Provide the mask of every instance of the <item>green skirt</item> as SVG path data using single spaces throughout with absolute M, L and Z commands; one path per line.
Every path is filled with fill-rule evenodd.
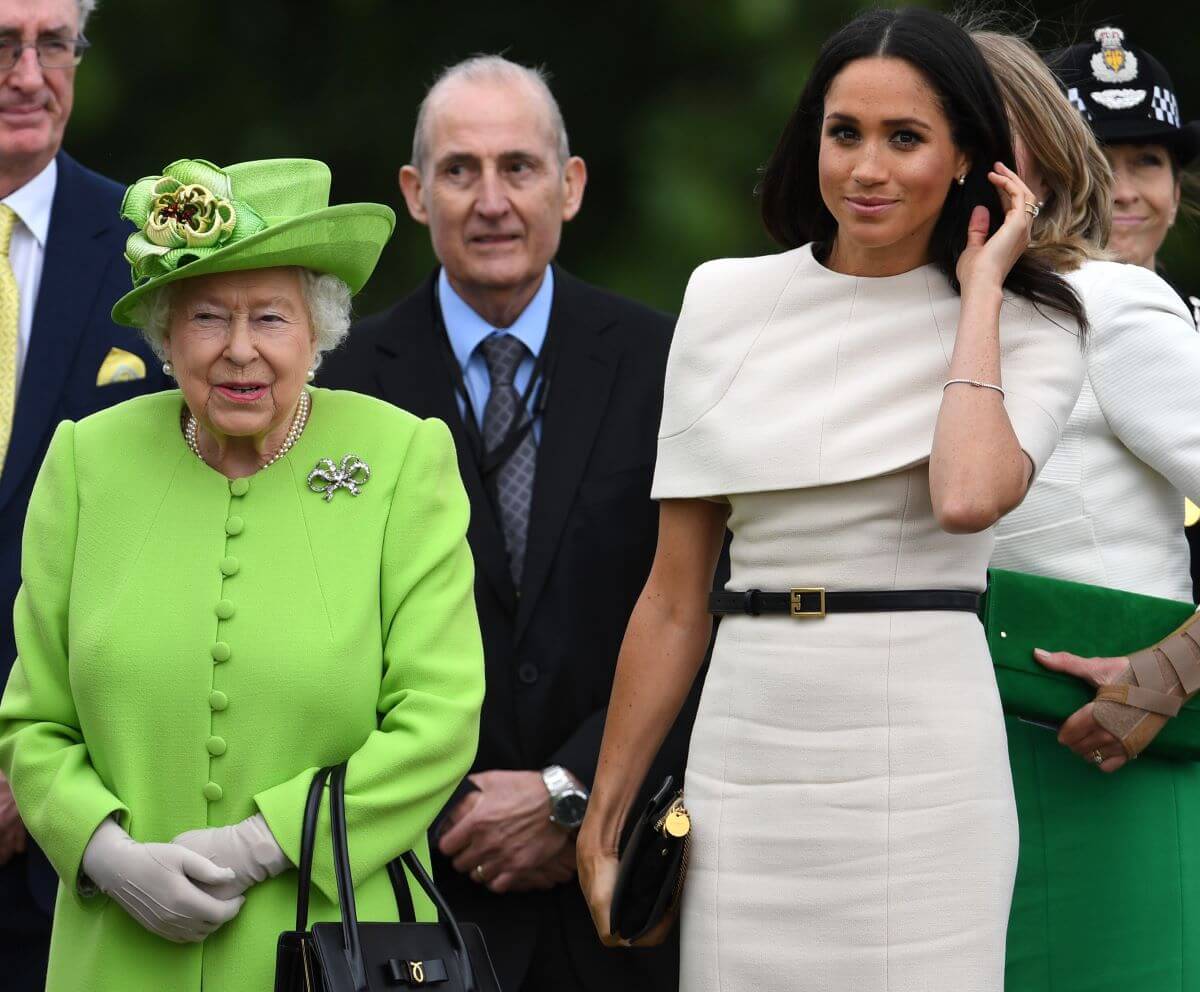
M 1200 764 L 1143 757 L 1109 776 L 1101 773 L 1058 744 L 1054 732 L 1007 717 L 1006 722 L 1020 827 L 1020 856 L 1007 942 L 1006 992 L 1189 992 L 1200 989 Z

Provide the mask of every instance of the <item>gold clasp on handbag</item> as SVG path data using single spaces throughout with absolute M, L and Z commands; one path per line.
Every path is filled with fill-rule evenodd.
M 809 618 L 826 618 L 826 591 L 824 587 L 792 587 L 790 591 L 790 615 L 794 618 L 802 619 Z M 805 609 L 805 606 L 811 604 L 813 597 L 816 597 L 816 608 Z
M 689 835 L 691 828 L 690 815 L 683 804 L 682 795 L 676 797 L 667 811 L 655 826 L 658 832 L 665 837 L 670 837 L 678 839 Z

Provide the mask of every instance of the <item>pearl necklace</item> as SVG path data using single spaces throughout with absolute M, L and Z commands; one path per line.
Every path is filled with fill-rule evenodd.
M 304 430 L 310 415 L 311 405 L 310 393 L 303 391 L 290 427 L 282 444 L 272 457 L 263 464 L 260 469 L 268 468 L 285 455 L 294 445 Z M 205 461 L 200 451 L 198 441 L 198 423 L 193 414 L 189 413 L 184 432 L 187 446 L 201 461 Z

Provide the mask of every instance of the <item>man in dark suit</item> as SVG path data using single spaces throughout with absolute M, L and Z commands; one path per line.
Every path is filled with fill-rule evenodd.
M 374 394 L 422 416 L 441 418 L 452 426 L 472 507 L 469 537 L 477 567 L 476 597 L 485 646 L 487 685 L 479 749 L 473 771 L 432 831 L 439 882 L 456 913 L 481 925 L 506 992 L 667 992 L 677 987 L 678 945 L 648 950 L 606 950 L 600 945 L 575 878 L 574 840 L 595 770 L 618 651 L 630 613 L 648 574 L 657 538 L 657 507 L 649 498 L 671 321 L 664 315 L 578 280 L 553 264 L 563 226 L 580 208 L 586 179 L 584 162 L 570 155 L 559 110 L 541 74 L 494 56 L 476 57 L 447 70 L 426 96 L 418 116 L 412 163 L 401 170 L 401 185 L 411 216 L 428 227 L 441 268 L 398 305 L 361 323 L 321 370 L 322 384 Z M 656 786 L 667 771 L 682 776 L 696 693 L 667 741 L 647 782 Z
M 117 216 L 124 189 L 81 166 L 60 150 L 72 106 L 75 68 L 83 53 L 82 28 L 95 0 L 0 0 L 0 535 L 0 680 L 6 681 L 16 653 L 11 611 L 20 581 L 21 532 L 31 490 L 54 428 L 63 418 L 78 419 L 97 410 L 167 384 L 151 352 L 134 331 L 114 325 L 108 317 L 112 304 L 129 286 L 129 270 L 121 255 L 129 230 Z M 6 781 L 0 778 L 0 986 L 13 992 L 43 988 L 50 926 L 57 880 L 46 859 L 29 843 Z

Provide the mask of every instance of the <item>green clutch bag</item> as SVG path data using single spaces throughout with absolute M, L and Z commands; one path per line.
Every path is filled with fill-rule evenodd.
M 1155 644 L 1180 626 L 1195 609 L 1193 604 L 1101 587 L 1002 570 L 989 570 L 989 585 L 980 611 L 1005 713 L 1034 722 L 1056 726 L 1094 697 L 1095 690 L 1076 678 L 1047 670 L 1034 659 L 1032 652 L 1036 646 L 1050 651 L 1067 651 L 1085 657 L 1116 657 Z M 1168 722 L 1146 751 L 1158 757 L 1200 761 L 1200 695 Z

